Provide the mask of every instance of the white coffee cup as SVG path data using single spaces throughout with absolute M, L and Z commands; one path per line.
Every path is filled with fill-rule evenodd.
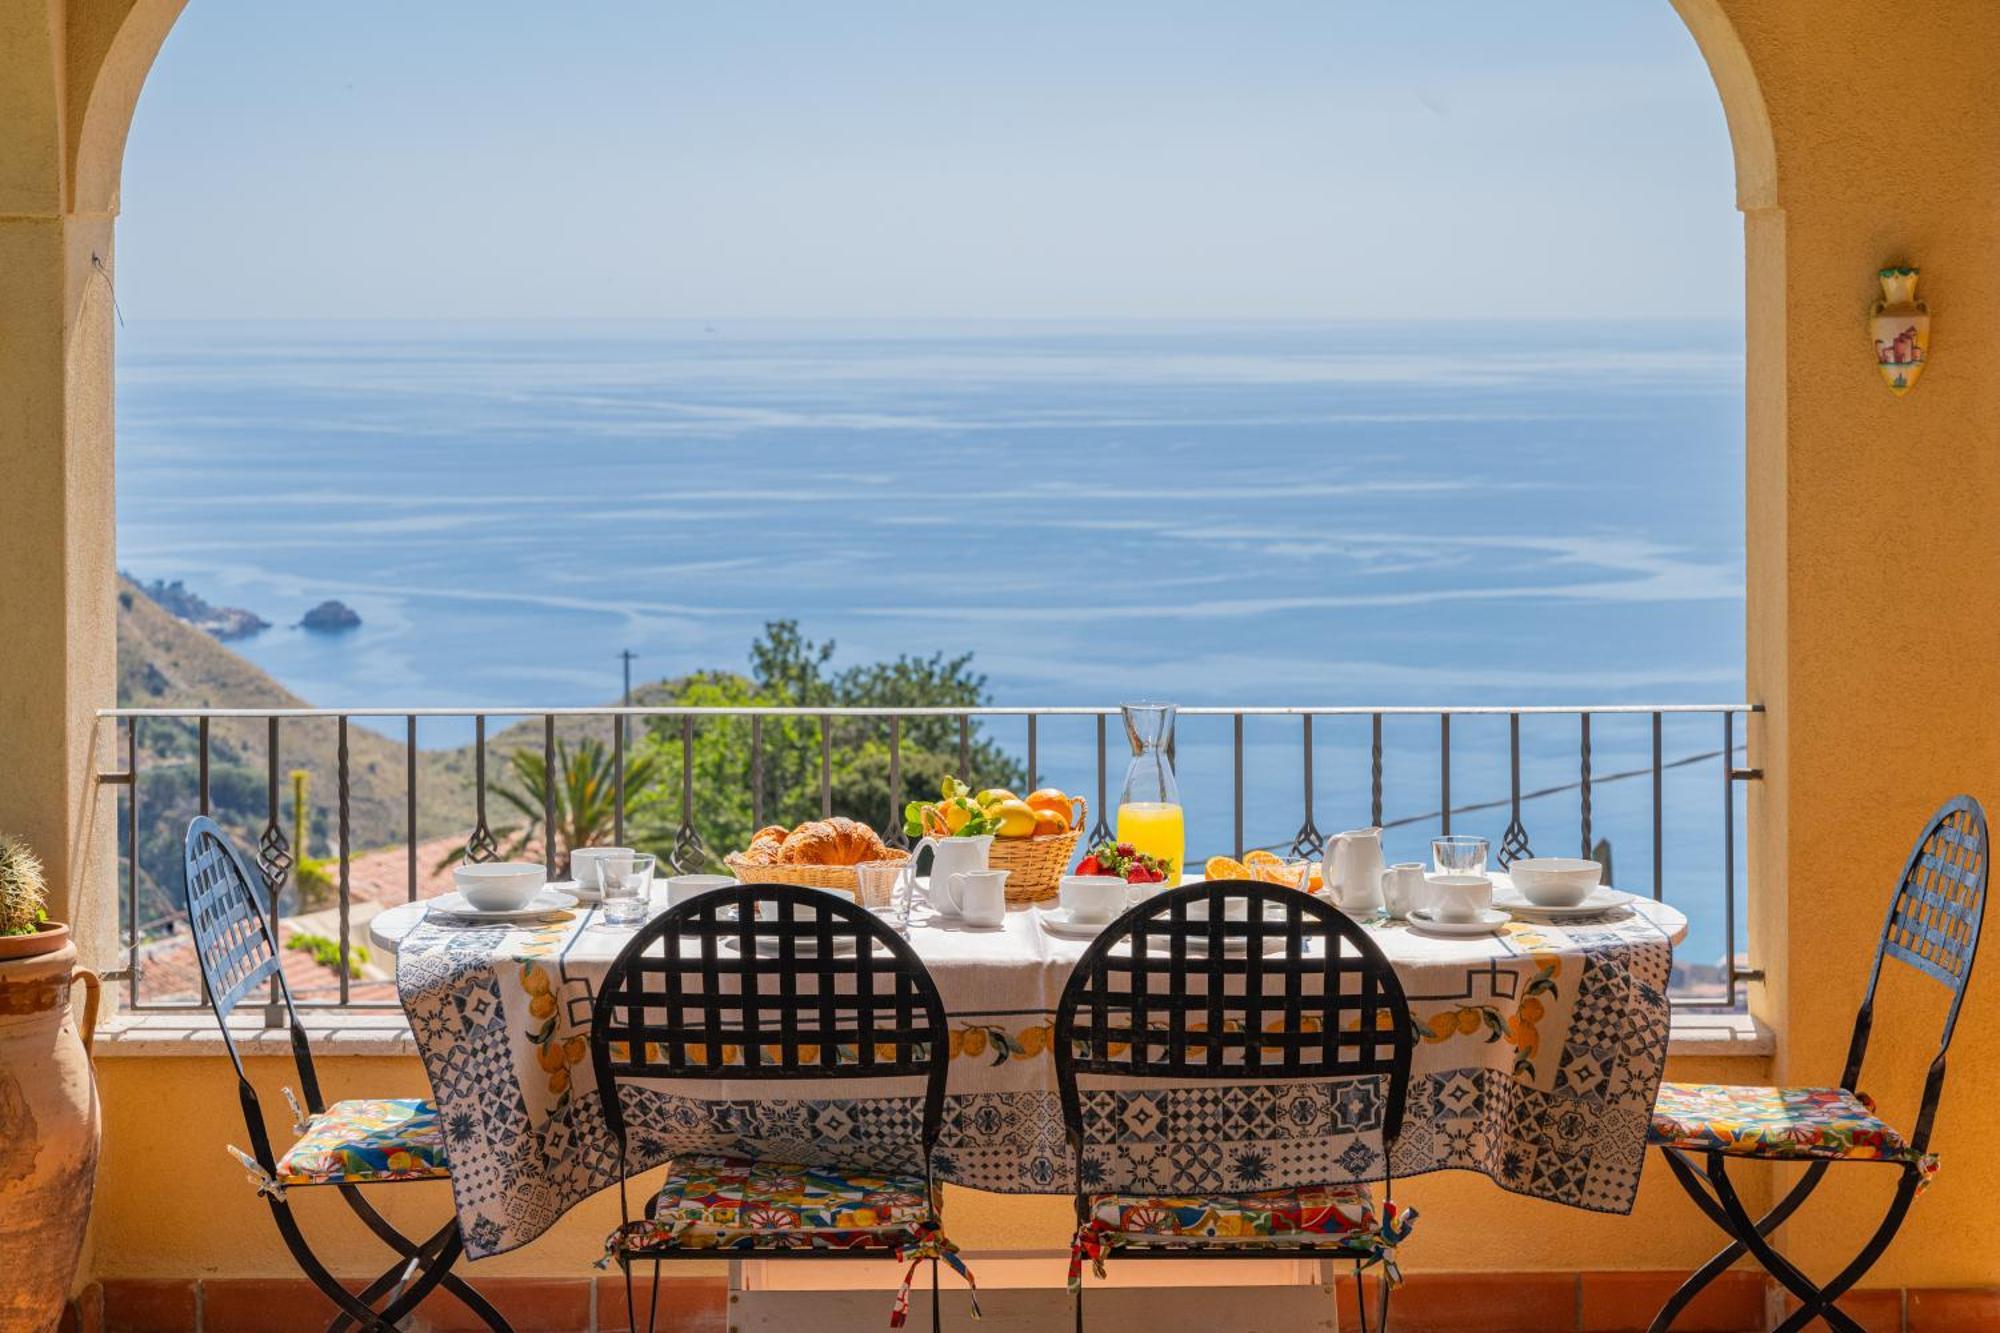
M 967 926 L 989 929 L 1002 926 L 1006 913 L 1005 886 L 1010 870 L 959 871 L 958 890 L 960 914 Z
M 1060 883 L 1059 900 L 1065 907 L 1071 920 L 1081 924 L 1100 924 L 1109 922 L 1126 908 L 1129 885 L 1116 876 L 1065 876 Z
M 1384 873 L 1382 884 L 1385 912 L 1392 919 L 1406 919 L 1412 912 L 1430 906 L 1431 896 L 1424 866 L 1419 862 L 1393 864 Z
M 708 874 L 686 874 L 668 877 L 666 882 L 668 907 L 675 907 L 701 894 L 736 885 L 738 881 L 732 876 Z
M 1426 878 L 1430 891 L 1429 913 L 1435 920 L 1447 922 L 1468 922 L 1476 920 L 1492 905 L 1493 881 L 1486 875 L 1428 874 Z
M 1075 909 L 1073 886 L 1097 884 L 1116 887 L 1117 892 L 1124 893 L 1128 887 L 1125 881 L 1116 876 L 1094 875 L 1063 875 L 1059 881 L 1058 905 L 1060 909 L 1073 915 Z

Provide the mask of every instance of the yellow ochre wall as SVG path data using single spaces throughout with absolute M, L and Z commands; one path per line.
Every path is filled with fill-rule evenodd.
M 2000 47 L 2000 4 L 1965 0 L 1902 7 L 1865 0 L 1675 0 L 1715 74 L 1732 130 L 1746 231 L 1749 691 L 1767 710 L 1752 729 L 1750 821 L 1753 961 L 1770 975 L 1752 1002 L 1779 1035 L 1778 1076 L 1803 1082 L 1835 1079 L 1893 871 L 1926 810 L 1955 790 L 1993 799 L 2000 686 L 1993 384 L 2000 379 L 2000 100 L 1990 71 Z M 114 940 L 107 795 L 89 783 L 91 769 L 111 762 L 92 711 L 112 703 L 112 239 L 125 130 L 144 75 L 183 0 L 0 0 L 0 468 L 9 500 L 0 527 L 0 825 L 34 837 L 91 962 L 111 964 Z M 98 1276 L 288 1272 L 261 1206 L 214 1146 L 235 1133 L 235 1104 L 221 1060 L 133 1058 L 100 1062 L 107 1131 L 90 1270 Z M 1709 1242 L 1691 1206 L 1670 1197 L 1654 1172 L 1633 1219 L 1609 1219 L 1513 1199 L 1476 1177 L 1428 1177 L 1407 1187 L 1428 1218 L 1409 1258 L 1419 1269 L 1685 1267 Z M 1991 962 L 1969 997 L 1938 1132 L 1946 1169 L 1871 1283 L 1968 1286 L 1999 1281 L 2000 1168 L 1984 1133 L 2000 1100 L 2000 1009 Z M 1863 324 L 1877 268 L 1891 260 L 1920 264 L 1935 317 L 1932 367 L 1907 399 L 1892 399 L 1873 370 Z M 1859 1168 L 1785 1230 L 1784 1245 L 1820 1273 L 1841 1262 L 1886 1195 L 1885 1178 Z M 954 1229 L 972 1246 L 1058 1243 L 1061 1204 L 954 1196 Z M 1897 1005 L 1935 999 L 1910 985 L 1887 992 L 1878 1041 L 1886 1109 L 1906 1121 L 1929 1038 L 1899 1023 Z M 481 1269 L 577 1273 L 607 1217 L 601 1200 L 544 1242 Z M 415 1061 L 341 1058 L 326 1065 L 331 1094 L 423 1091 Z M 1767 1071 L 1740 1061 L 1675 1074 L 1753 1082 Z M 269 1090 L 285 1076 L 260 1059 L 256 1077 Z M 442 1207 L 413 1186 L 407 1208 Z

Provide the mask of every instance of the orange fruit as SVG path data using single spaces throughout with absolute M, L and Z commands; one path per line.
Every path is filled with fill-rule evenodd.
M 1205 878 L 1212 880 L 1247 880 L 1253 878 L 1253 874 L 1245 864 L 1227 856 L 1216 856 L 1208 859 L 1204 865 Z
M 1073 798 L 1060 789 L 1051 787 L 1036 790 L 1025 798 L 1026 804 L 1038 811 L 1047 811 L 1062 816 L 1064 832 L 1076 826 L 1082 814 L 1082 801 L 1078 798 Z
M 1243 858 L 1243 863 L 1249 867 L 1255 867 L 1259 865 L 1268 865 L 1279 866 L 1284 864 L 1283 858 L 1265 849 L 1258 848 L 1248 851 Z
M 1032 836 L 1040 837 L 1065 834 L 1070 831 L 1070 824 L 1066 815 L 1060 812 L 1037 808 L 1035 812 L 1035 825 Z

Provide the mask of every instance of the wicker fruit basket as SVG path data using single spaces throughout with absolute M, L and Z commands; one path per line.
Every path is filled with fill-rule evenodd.
M 1078 796 L 1079 814 L 1070 832 L 1030 838 L 995 838 L 990 847 L 988 861 L 990 869 L 1011 871 L 1004 891 L 1009 905 L 1023 905 L 1044 901 L 1057 896 L 1060 878 L 1067 872 L 1083 834 L 1088 814 L 1087 801 Z

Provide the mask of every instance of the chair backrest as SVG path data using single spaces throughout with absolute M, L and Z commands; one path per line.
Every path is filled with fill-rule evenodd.
M 1989 851 L 1987 821 L 1979 802 L 1962 794 L 1945 802 L 1931 817 L 1904 866 L 1880 939 L 1855 1029 L 1843 1086 L 1856 1087 L 1873 1020 L 1876 992 L 1886 962 L 1899 963 L 1939 982 L 1949 990 L 1948 1008 L 1913 1139 L 1921 1148 L 1927 1140 L 1949 1047 L 1978 947 L 1988 875 Z
M 253 1114 L 256 1101 L 227 1021 L 238 1003 L 274 979 L 289 1022 L 293 1053 L 307 1110 L 316 1113 L 324 1108 L 309 1048 L 286 981 L 264 904 L 263 875 L 248 864 L 215 820 L 201 815 L 190 822 L 184 844 L 186 905 L 205 991 L 216 1015 L 224 1044 L 234 1065 L 260 1157 L 268 1155 L 261 1118 Z
M 1126 1079 L 1221 1080 L 1244 1083 L 1375 1077 L 1383 1081 L 1381 1129 L 1386 1152 L 1402 1129 L 1415 1037 L 1407 1002 L 1393 967 L 1358 922 L 1297 889 L 1245 881 L 1211 881 L 1157 894 L 1114 921 L 1088 947 L 1066 984 L 1056 1011 L 1054 1051 L 1062 1113 L 1082 1177 L 1084 1144 L 1100 1140 L 1086 1120 L 1079 1075 Z
M 760 884 L 714 890 L 678 905 L 641 927 L 612 964 L 594 1001 L 590 1048 L 604 1112 L 622 1155 L 626 1141 L 625 1111 L 618 1084 L 635 1080 L 923 1079 L 921 1147 L 927 1163 L 941 1128 L 949 1054 L 945 1009 L 931 975 L 909 945 L 876 915 L 832 894 L 792 885 Z

